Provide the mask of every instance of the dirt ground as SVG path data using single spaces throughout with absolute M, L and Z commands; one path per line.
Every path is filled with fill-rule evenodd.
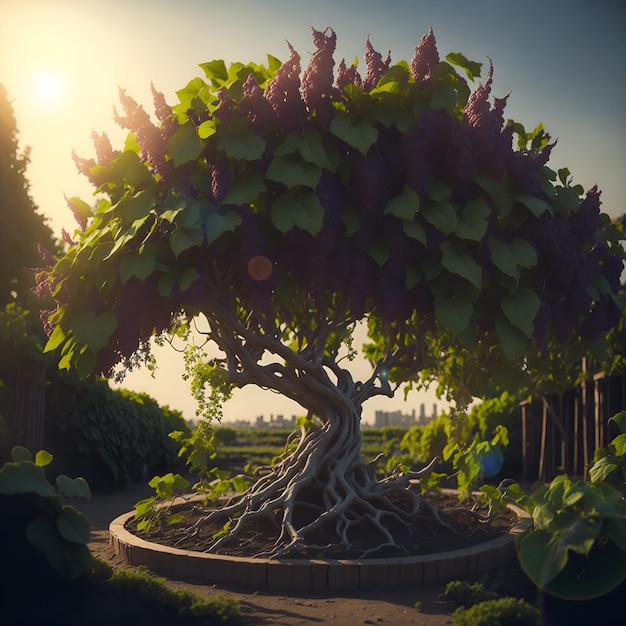
M 211 585 L 194 585 L 169 579 L 171 587 L 190 589 L 204 597 L 210 597 L 220 593 L 239 599 L 241 614 L 240 624 L 254 626 L 293 626 L 312 625 L 354 626 L 371 624 L 381 626 L 402 626 L 406 625 L 439 626 L 452 623 L 450 607 L 437 596 L 444 590 L 441 586 L 425 588 L 371 591 L 338 595 L 334 593 L 298 595 L 258 590 L 245 591 Z M 111 521 L 121 514 L 132 510 L 137 501 L 150 495 L 150 489 L 144 485 L 139 485 L 125 491 L 112 494 L 95 494 L 90 502 L 73 501 L 72 505 L 81 510 L 88 518 L 91 524 L 92 536 L 89 547 L 95 555 L 118 567 L 125 565 L 113 552 L 109 545 L 108 526 Z

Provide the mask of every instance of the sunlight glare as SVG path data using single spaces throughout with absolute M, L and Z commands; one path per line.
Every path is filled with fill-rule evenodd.
M 48 105 L 55 105 L 59 104 L 65 99 L 66 93 L 66 88 L 65 79 L 60 74 L 52 72 L 43 72 L 34 77 L 34 93 L 36 100 L 40 103 Z

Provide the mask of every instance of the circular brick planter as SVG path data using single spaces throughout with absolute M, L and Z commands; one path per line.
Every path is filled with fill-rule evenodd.
M 134 513 L 126 513 L 113 520 L 109 527 L 111 544 L 117 555 L 133 566 L 145 566 L 158 575 L 187 582 L 258 590 L 265 589 L 280 591 L 351 591 L 363 589 L 415 587 L 443 584 L 451 580 L 469 578 L 502 568 L 515 559 L 515 540 L 532 524 L 532 518 L 520 508 L 510 505 L 518 517 L 518 524 L 504 535 L 469 548 L 423 556 L 355 560 L 311 559 L 269 559 L 232 557 L 179 549 L 147 541 L 127 531 L 125 525 Z

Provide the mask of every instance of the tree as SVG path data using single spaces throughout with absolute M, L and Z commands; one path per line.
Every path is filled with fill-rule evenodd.
M 45 395 L 45 359 L 41 353 L 46 339 L 37 316 L 41 303 L 32 292 L 35 286 L 33 268 L 42 263 L 38 248 L 54 251 L 57 246 L 52 233 L 29 194 L 29 185 L 25 175 L 29 160 L 29 151 L 19 152 L 15 116 L 5 88 L 0 84 L 0 426 L 7 422 L 5 443 L 0 436 L 0 447 L 18 444 L 37 450 L 41 448 L 43 435 L 43 403 Z
M 29 194 L 29 184 L 26 178 L 26 170 L 29 163 L 29 150 L 20 153 L 18 146 L 17 127 L 13 109 L 4 86 L 0 85 L 0 269 L 0 306 L 19 301 L 27 308 L 34 302 L 31 291 L 35 284 L 33 275 L 27 268 L 34 268 L 41 263 L 41 256 L 38 251 L 37 243 L 53 251 L 56 246 L 52 232 L 41 215 Z
M 493 69 L 472 92 L 457 67 L 473 82 L 482 67 L 456 52 L 440 61 L 432 30 L 421 39 L 411 63 L 384 58 L 366 41 L 366 76 L 342 62 L 334 73 L 335 32 L 312 30 L 316 50 L 303 72 L 295 49 L 283 64 L 269 56 L 267 66 L 216 61 L 201 64 L 207 79 L 195 78 L 178 92 L 180 102 L 171 108 L 153 86 L 156 120 L 122 90 L 118 123 L 130 131 L 123 149 L 115 151 L 105 135 L 94 135 L 97 159 L 74 158 L 79 168 L 93 182 L 100 197 L 94 207 L 75 197 L 69 201 L 80 226 L 66 252 L 37 279 L 52 290 L 58 308 L 48 313 L 48 351 L 59 350 L 61 368 L 106 372 L 122 361 L 128 368 L 149 357 L 149 338 L 170 331 L 185 337 L 193 320 L 206 341 L 219 348 L 219 357 L 207 359 L 202 346 L 189 344 L 188 359 L 196 389 L 226 397 L 231 388 L 254 384 L 283 394 L 304 406 L 308 416 L 294 452 L 248 489 L 243 498 L 213 514 L 234 520 L 228 533 L 207 548 L 213 550 L 236 537 L 249 520 L 263 518 L 276 525 L 275 556 L 336 545 L 363 557 L 387 548 L 402 549 L 403 541 L 440 517 L 407 485 L 430 468 L 376 480 L 373 466 L 360 456 L 362 403 L 377 395 L 392 396 L 401 385 L 419 380 L 420 372 L 444 372 L 460 404 L 498 378 L 519 376 L 528 357 L 576 333 L 593 339 L 617 322 L 622 304 L 616 294 L 623 265 L 622 230 L 600 212 L 600 192 L 572 186 L 567 170 L 554 171 L 546 166 L 553 143 L 540 125 L 532 133 L 503 117 L 506 97 L 489 102 Z M 369 340 L 363 352 L 373 365 L 369 379 L 355 381 L 348 368 L 353 355 L 352 330 L 361 321 L 367 323 Z

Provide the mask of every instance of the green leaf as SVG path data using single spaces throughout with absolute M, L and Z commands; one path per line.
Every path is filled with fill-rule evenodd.
M 473 256 L 463 250 L 458 250 L 452 242 L 446 241 L 441 244 L 442 260 L 443 266 L 450 272 L 464 278 L 474 285 L 477 289 L 481 289 L 482 285 L 482 270 L 479 264 L 474 260 Z
M 538 588 L 542 589 L 563 570 L 568 560 L 567 552 L 552 542 L 552 536 L 549 532 L 541 530 L 534 530 L 521 539 L 518 550 L 518 558 L 524 571 Z
M 73 319 L 70 327 L 73 334 L 79 344 L 88 346 L 94 354 L 106 346 L 107 342 L 117 327 L 117 316 L 113 313 L 106 311 L 98 315 L 91 310 Z
M 431 101 L 432 108 L 436 110 L 447 109 L 450 111 L 454 111 L 456 107 L 458 98 L 458 92 L 452 84 L 444 82 L 436 82 L 433 88 L 433 95 Z
M 228 135 L 220 137 L 218 144 L 218 148 L 223 151 L 230 158 L 243 160 L 254 161 L 260 159 L 265 150 L 265 141 L 258 136 L 251 132 L 247 132 L 241 135 Z
M 183 252 L 194 247 L 198 247 L 202 244 L 204 237 L 204 232 L 199 229 L 193 229 L 181 227 L 177 227 L 170 236 L 169 240 L 170 246 L 174 254 L 177 258 Z
M 619 549 L 626 552 L 626 524 L 623 519 L 608 518 L 603 521 L 603 532 L 607 538 L 614 542 Z
M 520 287 L 516 293 L 502 298 L 501 305 L 502 310 L 512 325 L 523 332 L 529 338 L 533 335 L 534 329 L 534 320 L 541 305 L 540 299 L 533 289 Z
M 346 237 L 350 237 L 360 229 L 361 225 L 361 219 L 359 213 L 355 208 L 351 206 L 347 206 L 344 210 L 342 216 L 342 220 L 346 233 Z
M 455 296 L 435 303 L 435 309 L 437 320 L 454 335 L 458 336 L 464 332 L 468 327 L 473 314 L 473 306 L 471 301 L 467 299 Z
M 240 476 L 236 476 L 231 479 L 232 488 L 234 492 L 239 493 L 243 492 L 247 489 L 249 485 L 249 481 L 245 478 Z
M 199 67 L 203 69 L 206 77 L 210 80 L 215 81 L 220 85 L 228 79 L 228 72 L 226 66 L 225 61 L 221 59 L 211 61 L 199 64 Z
M 73 507 L 65 505 L 57 519 L 57 527 L 62 537 L 67 541 L 74 543 L 86 544 L 90 538 L 90 528 L 88 519 L 80 512 Z
M 369 246 L 368 251 L 369 256 L 376 262 L 379 267 L 382 267 L 388 260 L 390 256 L 389 250 L 386 244 L 380 240 L 376 240 Z
M 571 187 L 560 187 L 556 189 L 558 206 L 565 212 L 573 212 L 577 210 L 580 204 L 580 199 L 576 190 Z
M 616 423 L 620 429 L 621 432 L 624 433 L 626 432 L 626 410 L 624 410 L 611 417 L 609 421 L 612 421 Z
M 34 462 L 37 466 L 41 467 L 45 467 L 50 464 L 53 460 L 54 456 L 45 450 L 40 450 L 36 453 Z
M 72 498 L 77 497 L 87 500 L 91 500 L 91 492 L 87 482 L 83 477 L 78 477 L 73 479 L 63 474 L 58 476 L 56 481 L 59 492 Z
M 331 133 L 351 146 L 357 149 L 365 156 L 369 149 L 378 140 L 378 132 L 376 128 L 369 123 L 363 121 L 353 126 L 345 115 L 338 114 L 333 119 L 330 126 Z
M 267 65 L 268 69 L 272 75 L 281 67 L 282 63 L 278 58 L 271 55 L 267 53 Z
M 422 225 L 415 221 L 411 220 L 403 220 L 403 229 L 406 235 L 411 238 L 421 242 L 425 246 L 427 243 L 427 237 L 424 229 Z
M 420 207 L 420 200 L 419 196 L 414 190 L 407 186 L 405 186 L 403 193 L 390 199 L 387 203 L 384 210 L 384 214 L 390 214 L 396 217 L 410 221 L 414 219 L 416 214 Z
M 523 357 L 528 341 L 527 337 L 518 329 L 511 324 L 505 316 L 500 315 L 496 315 L 495 322 L 496 332 L 500 341 L 503 352 L 508 359 L 516 361 Z
M 537 217 L 541 216 L 545 212 L 553 213 L 552 207 L 547 203 L 535 197 L 526 195 L 519 195 L 515 197 L 515 200 L 523 205 L 527 208 Z
M 195 281 L 199 276 L 198 270 L 194 267 L 188 267 L 181 275 L 179 279 L 179 284 L 181 292 L 186 291 Z
M 211 119 L 205 121 L 200 124 L 197 129 L 197 134 L 200 139 L 207 139 L 216 133 L 215 119 L 211 118 Z
M 568 526 L 567 530 L 561 535 L 558 542 L 560 549 L 564 551 L 571 550 L 579 554 L 588 555 L 596 540 L 600 532 L 602 525 L 600 519 L 582 518 Z
M 137 152 L 127 148 L 119 157 L 115 158 L 111 164 L 108 179 L 109 181 L 118 178 L 134 188 L 144 185 L 151 185 L 154 181 L 153 176 L 151 172 L 141 160 Z
M 268 168 L 266 172 L 266 177 L 270 180 L 284 184 L 289 189 L 300 186 L 308 187 L 315 190 L 321 176 L 321 169 L 317 166 L 313 164 L 291 156 L 275 156 Z
M 589 470 L 589 476 L 591 481 L 595 483 L 605 480 L 614 472 L 616 471 L 619 465 L 618 459 L 612 455 L 608 455 L 595 462 Z
M 446 60 L 455 65 L 462 68 L 466 73 L 469 79 L 473 81 L 476 77 L 480 77 L 482 64 L 468 60 L 462 53 L 458 52 L 454 53 L 450 53 L 445 56 Z
M 566 168 L 560 168 L 557 173 L 558 175 L 559 180 L 563 186 L 567 186 L 569 182 L 571 175 L 571 173 L 569 169 L 565 167 Z
M 0 494 L 11 495 L 25 493 L 34 493 L 39 496 L 51 498 L 57 495 L 52 485 L 46 480 L 44 469 L 36 465 L 31 461 L 7 462 L 0 469 Z
M 435 202 L 439 202 L 448 199 L 450 196 L 452 191 L 452 187 L 446 183 L 438 180 L 431 177 L 428 181 L 428 190 L 429 198 Z
M 422 273 L 417 267 L 413 266 L 408 266 L 406 270 L 405 285 L 406 289 L 409 290 L 413 289 L 422 279 Z
M 289 192 L 275 199 L 272 207 L 271 214 L 273 223 L 281 232 L 285 233 L 297 226 L 308 232 L 313 236 L 317 235 L 322 228 L 325 212 L 316 194 L 308 192 L 302 193 L 289 193 Z
M 143 281 L 154 271 L 155 265 L 155 260 L 153 255 L 148 253 L 140 254 L 127 254 L 122 260 L 120 266 L 120 278 L 123 285 L 132 277 L 136 277 Z
M 258 199 L 261 193 L 265 190 L 265 186 L 262 175 L 259 172 L 237 181 L 232 185 L 228 193 L 221 203 L 223 205 L 231 204 L 236 205 L 251 204 Z
M 206 220 L 205 225 L 207 242 L 210 243 L 215 240 L 221 235 L 226 232 L 231 232 L 242 222 L 242 218 L 234 211 L 228 211 L 224 214 L 216 213 L 212 213 Z
M 73 581 L 86 571 L 93 563 L 93 558 L 88 548 L 83 541 L 77 542 L 67 541 L 61 536 L 58 528 L 49 517 L 42 514 L 34 518 L 25 528 L 26 537 L 37 550 L 44 554 L 49 564 L 60 573 L 63 578 L 68 581 Z M 88 522 L 85 518 L 80 531 L 77 525 L 81 522 L 69 521 L 69 514 L 67 520 L 63 519 L 62 525 L 69 535 L 78 538 L 84 537 L 85 524 L 88 531 Z
M 67 201 L 79 214 L 86 218 L 89 218 L 93 216 L 92 208 L 85 202 L 78 197 L 72 196 Z
M 490 239 L 489 244 L 491 251 L 491 259 L 495 266 L 502 272 L 517 279 L 519 278 L 520 268 L 524 268 L 528 269 L 537 265 L 537 255 L 533 246 L 527 241 L 520 239 L 515 239 L 509 244 L 497 239 Z
M 453 233 L 456 229 L 458 220 L 455 208 L 451 202 L 445 200 L 440 202 L 430 203 L 421 208 L 421 212 L 425 219 L 446 235 Z
M 28 449 L 23 446 L 17 445 L 12 448 L 11 453 L 11 459 L 16 462 L 23 461 L 32 461 L 32 453 Z
M 296 153 L 298 150 L 304 139 L 303 135 L 301 133 L 293 132 L 286 135 L 282 142 L 274 151 L 274 156 L 284 156 Z
M 150 513 L 154 510 L 155 505 L 157 501 L 155 497 L 150 497 L 141 500 L 137 502 L 134 506 L 135 512 L 134 519 L 137 519 Z
M 163 298 L 166 298 L 170 296 L 175 285 L 177 281 L 177 276 L 172 272 L 168 272 L 162 274 L 159 278 L 157 287 L 159 295 Z
M 317 131 L 309 130 L 305 132 L 299 145 L 299 151 L 304 161 L 314 164 L 319 168 L 331 171 L 335 171 L 339 164 L 339 155 L 335 152 L 327 152 L 333 147 L 331 143 L 328 148 L 323 145 L 321 136 Z
M 611 445 L 615 448 L 616 455 L 621 457 L 626 455 L 626 433 L 622 433 L 617 436 L 611 441 Z
M 477 174 L 474 178 L 475 182 L 491 197 L 496 207 L 502 216 L 506 217 L 510 214 L 513 204 L 513 200 L 514 196 L 510 185 L 503 181 L 497 181 L 489 177 Z
M 487 218 L 491 215 L 492 210 L 488 203 L 482 198 L 478 198 L 470 201 L 464 207 L 462 211 L 462 218 L 457 225 L 456 234 L 459 238 L 477 241 L 482 241 L 488 226 L 488 222 Z
M 57 324 L 50 335 L 46 344 L 44 347 L 43 352 L 45 353 L 56 350 L 65 340 L 66 336 L 61 326 Z
M 104 347 L 118 324 L 117 316 L 111 312 L 105 312 L 99 315 L 93 312 L 88 312 L 78 316 L 72 320 L 71 329 L 78 343 L 89 347 L 94 354 Z
M 195 126 L 190 120 L 180 127 L 178 131 L 171 137 L 166 146 L 166 154 L 173 160 L 174 164 L 177 168 L 186 163 L 198 159 L 203 150 L 205 145 L 198 135 Z
M 139 192 L 133 196 L 126 196 L 120 200 L 114 208 L 116 214 L 122 217 L 123 223 L 128 224 L 146 218 L 150 213 L 154 205 L 155 200 L 153 194 L 145 190 Z

